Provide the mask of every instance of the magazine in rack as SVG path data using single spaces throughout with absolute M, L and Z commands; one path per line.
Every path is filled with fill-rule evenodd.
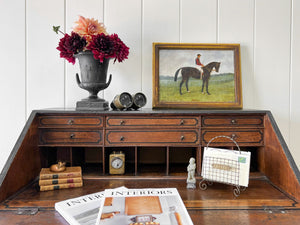
M 104 191 L 100 191 L 102 192 L 99 192 L 70 199 L 62 201 L 55 203 L 55 210 L 59 212 L 69 224 L 74 225 L 95 225 L 97 216 L 99 211 L 99 207 L 101 206 L 104 201 Z M 119 190 L 126 189 L 125 187 L 120 187 Z
M 163 225 L 192 225 L 193 223 L 181 198 L 176 188 L 157 188 L 153 189 L 131 189 L 123 190 L 109 189 L 105 190 L 105 204 L 102 202 L 97 219 L 96 225 L 128 225 L 141 224 L 146 225 L 150 224 Z

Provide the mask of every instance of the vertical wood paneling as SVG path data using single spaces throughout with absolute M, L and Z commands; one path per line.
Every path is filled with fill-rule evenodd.
M 290 88 L 291 98 L 290 105 L 291 103 L 291 114 L 289 126 L 290 126 L 290 147 L 299 169 L 300 167 L 300 154 L 299 147 L 300 143 L 299 139 L 300 129 L 300 90 L 299 86 L 300 82 L 300 64 L 299 66 L 300 58 L 300 13 L 299 15 L 300 9 L 300 1 L 293 0 L 293 6 L 292 29 L 292 41 L 291 45 L 292 57 L 291 66 L 292 64 L 291 71 L 291 79 L 290 84 L 291 84 Z
M 0 36 L 0 41 L 2 44 L 0 58 L 1 71 L 0 82 L 1 83 L 0 94 L 1 109 L 0 116 L 0 141 L 1 145 L 0 150 L 1 154 L 0 161 L 0 173 L 16 141 L 25 121 L 25 44 L 25 2 L 21 2 L 17 0 L 1 0 L 0 7 L 0 19 L 1 23 Z
M 217 0 L 213 0 L 209 1 L 205 0 L 181 0 L 181 16 L 180 41 L 184 43 L 215 43 L 217 40 Z
M 179 42 L 180 37 L 179 28 L 179 0 L 144 0 L 143 4 L 142 45 L 142 90 L 148 98 L 148 100 L 146 107 L 152 108 L 152 42 Z
M 58 41 L 58 37 L 52 29 L 52 25 L 64 24 L 64 1 L 58 0 L 47 1 L 33 0 L 27 0 L 27 9 L 26 13 L 27 17 L 27 115 L 34 109 L 40 108 L 59 107 L 64 107 L 64 81 L 63 62 L 59 57 L 56 49 Z
M 242 89 L 243 91 L 243 102 L 244 108 L 253 108 L 253 103 L 254 99 L 253 92 L 254 75 L 253 70 L 254 70 L 253 57 L 253 50 L 254 40 L 253 35 L 254 27 L 253 29 L 254 21 L 254 0 L 247 0 L 243 1 L 237 0 L 223 0 L 219 2 L 219 20 L 218 43 L 240 43 L 241 59 Z
M 297 84 L 300 83 L 300 68 L 299 64 L 300 56 L 300 19 L 299 15 L 300 7 L 299 1 L 293 0 L 179 0 L 47 0 L 42 1 L 38 0 L 2 0 L 0 4 L 0 18 L 3 22 L 0 37 L 3 53 L 0 57 L 1 69 L 3 74 L 0 78 L 2 85 L 0 90 L 1 102 L 5 109 L 0 112 L 1 124 L 0 133 L 1 147 L 0 170 L 1 170 L 24 124 L 25 119 L 33 109 L 56 107 L 75 107 L 76 101 L 88 96 L 88 92 L 78 87 L 74 75 L 79 72 L 78 63 L 74 66 L 61 59 L 56 48 L 61 37 L 52 31 L 52 25 L 61 25 L 62 29 L 69 33 L 80 15 L 87 17 L 92 17 L 104 22 L 109 33 L 117 33 L 120 37 L 130 48 L 129 59 L 121 63 L 111 64 L 108 71 L 114 75 L 111 86 L 99 95 L 110 101 L 115 95 L 125 91 L 132 92 L 141 91 L 145 93 L 148 99 L 147 107 L 152 108 L 152 42 L 241 43 L 241 54 L 244 108 L 271 109 L 299 167 L 300 155 L 297 150 L 300 143 L 298 136 L 300 129 L 300 92 Z
M 123 92 L 128 92 L 132 94 L 141 91 L 141 27 L 141 0 L 105 0 L 105 14 L 104 20 L 109 34 L 117 33 L 119 37 L 130 49 L 128 59 L 127 59 L 120 63 L 116 61 L 114 64 L 111 59 L 108 73 L 112 75 L 112 81 L 109 87 L 104 92 L 105 100 L 111 102 L 115 96 Z
M 274 0 L 266 0 L 262 1 L 256 1 L 255 36 L 255 71 L 254 84 L 255 107 L 262 109 L 271 109 L 276 120 L 286 140 L 288 140 L 289 134 L 289 117 L 290 107 L 289 103 L 290 99 L 289 89 L 290 69 L 290 30 L 291 6 L 290 1 Z
M 75 23 L 78 19 L 79 15 L 83 16 L 87 18 L 92 18 L 96 19 L 100 22 L 103 22 L 103 0 L 66 0 L 66 27 L 65 32 L 70 33 L 75 25 Z M 65 78 L 66 82 L 65 88 L 66 102 L 67 107 L 76 108 L 76 102 L 80 100 L 89 96 L 89 93 L 85 90 L 82 89 L 77 85 L 75 75 L 76 73 L 80 74 L 80 71 L 77 59 L 75 65 L 72 64 L 66 61 L 66 74 Z M 104 93 L 99 93 L 99 98 L 100 96 Z

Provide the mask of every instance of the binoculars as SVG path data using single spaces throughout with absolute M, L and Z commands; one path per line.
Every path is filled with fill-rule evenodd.
M 143 93 L 139 92 L 133 95 L 130 94 L 126 92 L 124 92 L 119 95 L 116 95 L 110 105 L 110 107 L 114 110 L 137 110 L 142 107 L 146 105 L 147 99 L 146 101 L 146 97 Z

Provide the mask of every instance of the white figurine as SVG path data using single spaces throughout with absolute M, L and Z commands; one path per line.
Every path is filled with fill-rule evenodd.
M 191 157 L 189 161 L 189 164 L 187 168 L 188 173 L 187 184 L 187 188 L 196 188 L 196 187 L 195 183 L 196 185 L 195 171 L 196 167 L 195 158 Z

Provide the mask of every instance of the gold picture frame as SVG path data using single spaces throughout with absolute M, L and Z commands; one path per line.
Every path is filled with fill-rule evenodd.
M 171 43 L 153 43 L 153 108 L 187 108 L 196 109 L 213 108 L 217 109 L 219 108 L 242 109 L 242 92 L 241 77 L 240 54 L 240 44 L 193 44 Z

